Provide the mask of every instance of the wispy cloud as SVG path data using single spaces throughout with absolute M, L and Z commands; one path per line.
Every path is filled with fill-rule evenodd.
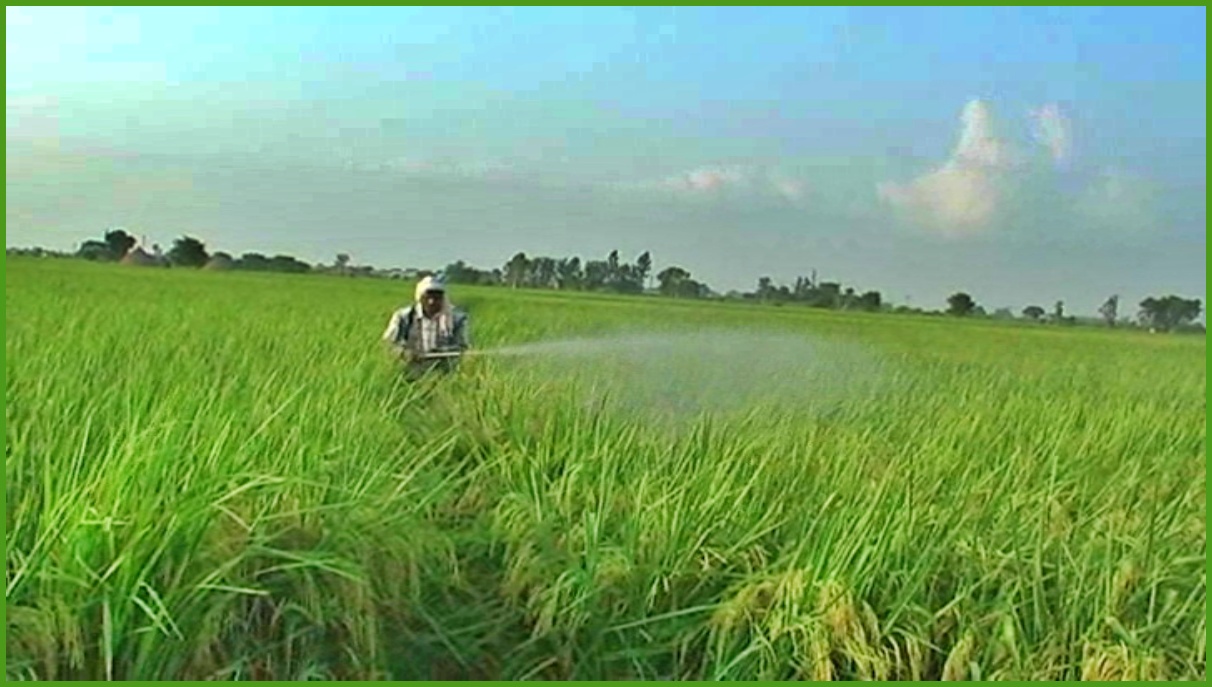
M 998 136 L 990 105 L 979 99 L 974 99 L 967 104 L 961 114 L 961 135 L 952 159 L 953 163 L 967 167 L 993 169 L 1015 166 L 1017 156 L 1008 142 Z
M 663 184 L 666 188 L 676 191 L 684 191 L 708 193 L 718 192 L 727 188 L 746 187 L 752 184 L 752 170 L 733 166 L 728 167 L 712 166 L 706 166 L 671 175 L 664 180 Z
M 1072 135 L 1070 122 L 1056 103 L 1051 103 L 1030 111 L 1029 116 L 1031 120 L 1033 135 L 1036 141 L 1047 148 L 1054 161 L 1059 164 L 1067 162 L 1070 158 L 1072 151 Z
M 1043 225 L 1056 226 L 1076 222 L 1090 231 L 1124 231 L 1149 225 L 1152 218 L 1150 187 L 1145 179 L 1119 170 L 1106 170 L 1093 175 L 1069 164 L 1075 156 L 1071 121 L 1058 105 L 1052 102 L 1028 111 L 1031 139 L 1047 152 L 1050 164 L 1026 153 L 998 132 L 990 106 L 981 100 L 973 100 L 964 107 L 958 141 L 949 159 L 939 167 L 905 183 L 887 182 L 877 184 L 877 197 L 922 228 L 943 236 L 960 237 L 985 233 L 997 227 L 1016 226 L 1026 234 L 1039 231 Z M 1022 219 L 1030 215 L 1038 226 L 1025 226 Z
M 797 202 L 806 198 L 808 191 L 806 183 L 800 180 L 788 179 L 775 179 L 772 183 L 776 194 L 790 201 Z
M 445 177 L 480 180 L 501 180 L 514 177 L 518 172 L 513 166 L 507 163 L 493 160 L 459 160 L 451 159 L 402 156 L 383 160 L 350 160 L 345 164 L 349 170 L 363 172 L 376 172 L 404 176 Z
M 773 199 L 792 204 L 800 204 L 808 199 L 810 186 L 807 181 L 758 165 L 723 165 L 717 164 L 693 167 L 655 180 L 644 180 L 614 185 L 616 189 L 640 192 L 659 192 L 675 198 L 696 199 L 726 198 L 752 199 Z
M 989 105 L 979 99 L 968 102 L 961 115 L 961 129 L 958 142 L 949 160 L 940 167 L 907 183 L 883 182 L 876 187 L 880 199 L 905 212 L 918 221 L 945 235 L 965 235 L 982 230 L 992 221 L 1002 196 L 999 175 L 1018 166 L 1021 160 L 1008 142 L 997 135 Z

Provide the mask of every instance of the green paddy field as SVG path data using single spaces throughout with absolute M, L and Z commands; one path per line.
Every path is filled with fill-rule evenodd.
M 503 354 L 468 358 L 457 376 L 422 386 L 404 383 L 378 340 L 391 311 L 411 298 L 412 283 L 330 277 L 145 269 L 62 260 L 8 259 L 6 277 L 6 672 L 10 679 L 494 678 L 499 679 L 1195 679 L 1206 677 L 1206 342 L 1200 337 L 670 300 L 455 287 L 451 299 L 470 312 L 476 348 Z

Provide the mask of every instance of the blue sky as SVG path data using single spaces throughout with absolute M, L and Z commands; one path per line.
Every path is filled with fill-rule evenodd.
M 658 267 L 677 262 L 718 289 L 749 288 L 764 274 L 784 282 L 810 272 L 934 308 L 956 289 L 967 289 L 988 308 L 1065 300 L 1073 311 L 1092 313 L 1110 292 L 1132 303 L 1160 291 L 1205 298 L 1205 9 L 1055 8 L 276 8 L 7 8 L 6 243 L 66 247 L 118 225 L 165 244 L 184 232 L 200 236 L 215 249 L 276 251 L 327 262 L 339 251 L 371 264 L 437 267 L 460 257 L 480 266 L 499 266 L 514 252 L 599 257 L 616 247 L 627 257 L 652 249 Z

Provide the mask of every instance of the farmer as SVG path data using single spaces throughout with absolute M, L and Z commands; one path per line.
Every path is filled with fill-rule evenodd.
M 463 352 L 468 348 L 468 317 L 466 313 L 454 307 L 446 297 L 445 285 L 439 277 L 425 277 L 415 286 L 415 303 L 393 313 L 383 336 L 406 365 L 408 376 L 415 379 L 430 371 L 451 372 L 456 366 L 457 357 L 430 357 L 437 353 Z

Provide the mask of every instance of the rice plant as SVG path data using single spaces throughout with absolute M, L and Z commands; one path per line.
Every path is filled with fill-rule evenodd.
M 419 385 L 405 384 L 376 340 L 388 314 L 411 296 L 407 283 L 304 276 L 147 270 L 63 261 L 9 259 L 6 277 L 6 586 L 8 678 L 19 679 L 495 678 L 500 679 L 1205 679 L 1205 341 L 1201 338 L 668 301 L 458 288 L 451 295 L 471 312 L 477 349 L 531 352 L 468 359 L 457 377 Z

